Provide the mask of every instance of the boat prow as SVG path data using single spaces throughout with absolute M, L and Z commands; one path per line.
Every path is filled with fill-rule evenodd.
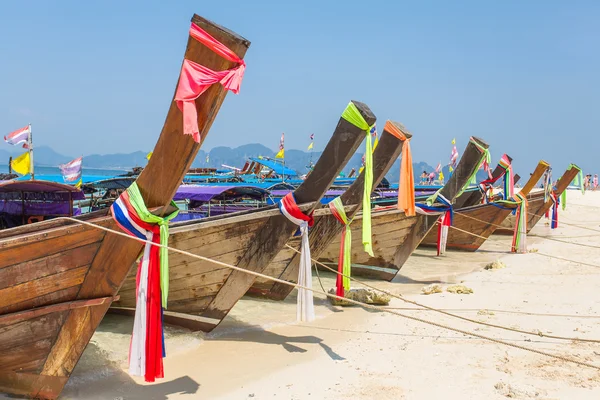
M 83 225 L 72 220 L 53 220 L 3 231 L 0 240 L 0 391 L 25 397 L 51 399 L 58 397 L 94 332 L 117 293 L 142 247 L 141 243 L 98 228 L 120 231 L 113 219 L 106 217 L 86 219 L 93 225 Z M 157 209 L 159 214 L 165 213 L 173 195 L 183 179 L 225 98 L 226 91 L 221 85 L 213 85 L 195 101 L 200 139 L 197 143 L 191 136 L 183 134 L 182 113 L 173 101 L 151 159 L 137 181 L 145 206 L 149 209 Z M 247 40 L 199 16 L 194 16 L 192 21 L 242 58 L 250 44 Z M 222 58 L 190 36 L 188 40 L 185 58 L 217 71 L 229 69 L 236 64 Z

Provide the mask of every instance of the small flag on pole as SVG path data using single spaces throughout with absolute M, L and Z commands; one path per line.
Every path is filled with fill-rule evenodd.
M 370 132 L 373 140 L 373 144 L 372 148 L 373 152 L 374 152 L 378 144 L 378 137 L 375 123 L 371 128 Z
M 440 173 L 442 169 L 442 167 L 441 162 L 439 162 L 435 170 L 436 173 Z
M 152 150 L 151 152 L 148 153 L 146 157 L 147 161 L 148 159 L 148 162 L 153 154 Z
M 66 182 L 73 182 L 81 180 L 82 176 L 82 157 L 73 160 L 65 164 L 58 165 L 63 177 Z
M 206 162 L 208 165 L 210 158 L 210 153 L 207 153 L 206 156 Z
M 311 141 L 308 147 L 308 150 L 312 150 L 313 149 L 314 141 L 314 134 L 311 134 L 310 137 L 310 141 Z
M 282 133 L 280 140 L 279 151 L 275 156 L 275 158 L 284 158 L 284 133 Z
M 5 142 L 12 145 L 18 145 L 23 143 L 23 148 L 28 149 L 28 145 L 30 138 L 31 130 L 31 126 L 29 125 L 25 127 L 17 130 L 11 133 L 4 137 Z
M 30 158 L 30 154 L 31 153 L 27 152 L 12 160 L 11 165 L 12 169 L 19 174 L 26 175 L 30 173 L 31 165 Z

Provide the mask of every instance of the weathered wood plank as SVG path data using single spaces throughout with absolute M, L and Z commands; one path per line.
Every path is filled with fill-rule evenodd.
M 84 280 L 90 265 L 69 270 L 6 288 L 0 290 L 0 307 L 5 307 L 11 304 L 24 302 L 49 293 L 71 287 L 80 285 Z
M 91 264 L 94 256 L 99 246 L 98 242 L 97 242 L 64 252 L 13 265 L 5 268 L 0 268 L 0 290 L 12 286 L 25 282 L 34 280 L 68 270 Z
M 74 227 L 64 230 L 60 236 L 50 238 L 46 240 L 30 242 L 32 243 L 23 242 L 20 246 L 8 248 L 0 248 L 0 270 L 6 267 L 54 255 L 60 254 L 73 249 L 102 241 L 105 232 L 87 227 Z
M 24 302 L 16 303 L 12 303 L 5 307 L 0 308 L 0 315 L 4 316 L 7 314 L 44 306 L 57 304 L 68 301 L 76 296 L 79 291 L 79 286 L 74 286 L 69 288 L 52 292 L 35 298 L 30 299 Z

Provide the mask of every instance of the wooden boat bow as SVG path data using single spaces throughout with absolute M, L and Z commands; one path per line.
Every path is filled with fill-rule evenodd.
M 51 221 L 3 232 L 0 241 L 0 391 L 36 398 L 53 399 L 59 395 L 94 332 L 117 293 L 142 247 L 139 242 L 87 226 Z M 195 100 L 201 139 L 199 143 L 183 133 L 182 113 L 172 100 L 165 123 L 148 165 L 139 177 L 137 183 L 147 208 L 163 208 L 157 212 L 164 215 L 172 197 L 196 155 L 224 100 L 227 92 L 221 85 L 213 85 Z M 242 58 L 250 43 L 245 39 L 195 14 L 192 21 Z M 226 70 L 234 65 L 190 36 L 184 57 L 214 70 Z M 114 229 L 118 229 L 111 217 L 101 217 L 89 220 L 94 224 Z

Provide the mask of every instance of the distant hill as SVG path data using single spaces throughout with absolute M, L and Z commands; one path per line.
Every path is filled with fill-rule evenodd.
M 215 147 L 209 153 L 209 159 L 207 164 L 205 150 L 200 150 L 192 165 L 194 167 L 207 167 L 220 168 L 225 165 L 241 168 L 249 157 L 256 157 L 260 156 L 275 157 L 275 152 L 261 144 L 253 143 L 232 148 L 224 146 Z M 137 151 L 130 153 L 120 153 L 100 155 L 96 154 L 84 156 L 84 167 L 91 168 L 112 168 L 127 169 L 137 166 L 146 166 L 147 151 Z M 298 150 L 290 149 L 286 151 L 285 165 L 291 168 L 302 174 L 306 173 L 311 162 L 315 164 L 322 152 L 309 152 Z M 65 156 L 46 146 L 40 146 L 35 149 L 35 164 L 42 166 L 55 166 L 69 161 L 78 156 Z M 348 174 L 353 167 L 357 170 L 361 167 L 363 152 L 359 151 L 353 155 L 350 161 L 344 169 L 344 173 Z M 419 183 L 419 176 L 424 171 L 431 173 L 435 168 L 424 162 L 414 162 L 413 166 L 415 175 L 415 181 Z M 24 150 L 20 148 L 16 148 L 8 150 L 0 149 L 0 159 L 8 163 L 8 157 L 21 154 Z M 386 177 L 393 183 L 399 180 L 399 162 L 397 159 Z M 448 168 L 446 165 L 443 170 L 445 176 L 449 177 Z M 483 179 L 485 175 L 481 170 L 478 175 L 478 179 Z

